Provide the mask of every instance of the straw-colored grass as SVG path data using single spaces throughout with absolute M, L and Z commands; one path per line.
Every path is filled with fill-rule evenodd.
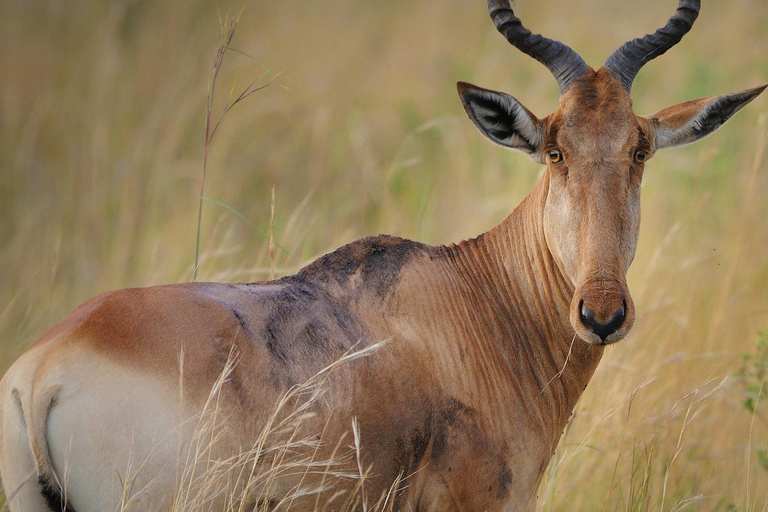
M 284 87 L 267 87 L 228 113 L 209 148 L 201 228 L 198 280 L 251 281 L 292 273 L 317 256 L 363 235 L 389 233 L 430 243 L 451 243 L 490 229 L 512 211 L 538 177 L 539 168 L 523 156 L 501 150 L 481 138 L 464 115 L 453 85 L 458 79 L 509 92 L 542 117 L 557 107 L 557 86 L 545 68 L 511 48 L 493 29 L 482 1 L 373 2 L 330 0 L 323 2 L 249 2 L 231 46 L 261 61 L 233 53 L 225 58 L 211 111 L 215 113 L 268 68 Z M 219 13 L 207 2 L 34 2 L 0 1 L 0 299 L 0 372 L 72 308 L 96 293 L 110 289 L 192 280 L 210 70 L 219 38 Z M 755 454 L 768 443 L 768 430 L 743 406 L 742 385 L 734 378 L 743 354 L 754 350 L 757 330 L 768 326 L 768 162 L 766 153 L 768 100 L 762 96 L 711 137 L 690 147 L 659 153 L 645 168 L 641 241 L 628 279 L 639 317 L 630 338 L 609 350 L 577 408 L 539 492 L 541 510 L 764 510 L 768 501 L 768 475 Z M 694 30 L 677 47 L 643 68 L 632 90 L 637 113 L 648 113 L 686 99 L 743 89 L 768 81 L 768 4 L 763 0 L 706 0 Z M 656 29 L 674 11 L 675 0 L 613 1 L 519 0 L 515 7 L 530 28 L 564 40 L 597 67 L 619 43 Z M 277 251 L 253 226 L 286 250 Z
M 360 504 L 367 504 L 364 483 L 367 470 L 360 463 L 361 449 L 356 419 L 352 420 L 348 436 L 341 435 L 327 460 L 318 456 L 322 447 L 321 437 L 302 429 L 303 424 L 315 416 L 314 410 L 327 390 L 327 378 L 339 367 L 377 351 L 387 341 L 383 341 L 359 350 L 352 350 L 302 384 L 292 387 L 275 405 L 260 434 L 249 449 L 221 458 L 215 452 L 219 442 L 226 432 L 226 417 L 220 407 L 221 391 L 238 361 L 238 354 L 232 352 L 223 370 L 211 389 L 207 403 L 196 419 L 191 441 L 183 443 L 179 459 L 179 474 L 171 511 L 217 510 L 235 512 L 289 509 L 295 500 L 315 497 L 316 509 L 321 504 L 334 510 L 354 510 Z M 145 508 L 147 503 L 141 503 L 141 489 L 135 490 L 127 485 L 121 511 Z M 297 485 L 275 498 L 273 489 L 280 483 L 281 477 L 301 475 Z M 352 492 L 337 492 L 336 487 L 353 481 Z M 383 499 L 375 503 L 386 506 L 387 500 Z M 355 459 L 357 472 L 350 470 Z M 134 478 L 142 473 L 140 467 L 134 474 Z

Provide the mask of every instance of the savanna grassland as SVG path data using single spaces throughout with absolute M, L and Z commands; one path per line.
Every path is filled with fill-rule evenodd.
M 541 168 L 522 155 L 502 150 L 483 139 L 465 116 L 454 88 L 458 79 L 511 93 L 541 117 L 557 108 L 557 83 L 543 66 L 512 48 L 491 25 L 484 0 L 359 1 L 253 0 L 247 3 L 218 77 L 213 115 L 250 83 L 277 81 L 234 107 L 224 117 L 209 148 L 197 280 L 250 281 L 291 274 L 316 257 L 364 235 L 387 233 L 435 244 L 456 242 L 490 229 L 508 215 L 536 181 Z M 5 1 L 0 4 L 0 371 L 4 371 L 34 341 L 83 300 L 110 289 L 189 281 L 193 277 L 208 85 L 227 3 L 164 1 Z M 768 444 L 768 404 L 745 408 L 745 385 L 760 386 L 761 374 L 744 380 L 735 376 L 768 320 L 768 99 L 764 94 L 711 137 L 691 146 L 659 153 L 646 167 L 643 194 L 643 221 L 638 252 L 628 278 L 639 318 L 629 338 L 608 350 L 554 456 L 539 494 L 540 510 L 762 510 L 768 507 L 768 470 L 763 450 Z M 768 3 L 763 0 L 704 0 L 701 17 L 682 43 L 641 70 L 633 88 L 636 113 L 647 114 L 679 101 L 752 87 L 768 81 Z M 673 13 L 677 1 L 519 0 L 515 10 L 531 29 L 565 41 L 596 67 L 621 43 L 656 29 Z

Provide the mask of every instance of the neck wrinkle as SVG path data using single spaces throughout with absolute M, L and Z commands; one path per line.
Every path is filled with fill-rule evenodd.
M 509 380 L 524 400 L 519 404 L 549 437 L 553 449 L 571 413 L 593 373 L 603 353 L 602 347 L 589 345 L 576 336 L 569 320 L 569 309 L 574 289 L 555 262 L 544 237 L 543 214 L 548 188 L 547 174 L 543 175 L 527 197 L 503 222 L 488 232 L 451 248 L 459 279 L 471 282 L 483 302 L 488 305 L 488 312 L 501 327 L 499 339 L 484 340 L 483 350 L 489 359 L 483 366 L 498 368 L 499 377 Z M 497 397 L 502 403 L 508 396 Z

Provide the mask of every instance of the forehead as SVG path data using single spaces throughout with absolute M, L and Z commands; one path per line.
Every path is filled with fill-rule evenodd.
M 629 95 L 617 80 L 602 69 L 597 72 L 588 73 L 585 77 L 574 82 L 569 90 L 561 97 L 560 108 L 554 116 L 552 128 L 558 145 L 568 149 L 573 153 L 603 157 L 607 157 L 621 152 L 625 147 L 636 143 L 640 134 L 640 126 L 632 110 L 632 102 Z

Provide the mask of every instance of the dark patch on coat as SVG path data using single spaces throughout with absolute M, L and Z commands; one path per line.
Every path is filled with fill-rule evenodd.
M 345 287 L 352 277 L 359 274 L 362 280 L 362 285 L 380 296 L 386 295 L 399 280 L 402 268 L 412 256 L 420 252 L 427 254 L 428 246 L 401 238 L 385 235 L 367 237 L 348 244 L 322 257 L 302 269 L 296 277 L 303 280 L 314 281 L 325 284 L 333 282 Z
M 482 418 L 476 409 L 454 398 L 447 398 L 433 416 L 433 432 L 431 444 L 430 462 L 437 470 L 449 473 L 457 473 L 461 475 L 452 477 L 462 479 L 458 483 L 466 488 L 481 485 L 485 487 L 492 498 L 501 501 L 508 499 L 514 475 L 507 463 L 508 457 L 508 448 L 502 440 L 495 440 L 487 435 L 482 423 Z M 467 464 L 475 465 L 472 470 L 467 470 Z
M 417 427 L 411 437 L 411 444 L 414 464 L 416 467 L 423 457 L 428 447 L 431 436 L 431 420 L 428 418 L 422 427 Z
M 485 440 L 478 423 L 478 415 L 475 409 L 462 403 L 454 398 L 449 398 L 440 410 L 436 412 L 433 446 L 431 456 L 432 460 L 436 462 L 458 447 L 466 447 L 466 442 L 481 443 Z
M 396 464 L 401 470 L 403 475 L 408 476 L 418 469 L 419 464 L 428 449 L 432 435 L 432 415 L 428 415 L 421 426 L 417 426 L 408 436 L 401 436 L 396 439 Z
M 266 346 L 272 356 L 279 361 L 283 363 L 287 363 L 287 355 L 278 339 L 272 324 L 268 324 L 266 327 L 267 332 L 266 339 Z
M 74 508 L 68 503 L 65 500 L 58 485 L 47 480 L 42 476 L 38 476 L 38 482 L 40 489 L 41 495 L 52 512 L 75 512 Z
M 263 349 L 268 358 L 266 365 L 270 373 L 270 379 L 277 388 L 285 388 L 304 381 L 341 356 L 363 338 L 357 322 L 346 301 L 333 295 L 326 287 L 297 276 L 291 276 L 275 281 L 232 285 L 200 284 L 201 307 L 210 307 L 210 300 L 217 301 L 231 316 L 231 321 L 224 324 L 214 334 L 213 347 L 220 372 L 234 347 L 235 355 L 248 359 L 258 354 L 252 348 Z M 253 379 L 246 365 L 237 364 L 226 382 L 239 399 L 247 400 L 246 383 Z
M 506 499 L 508 496 L 510 491 L 510 487 L 512 483 L 512 474 L 511 470 L 503 459 L 500 463 L 501 467 L 499 471 L 498 478 L 498 486 L 496 494 L 496 498 L 500 500 Z
M 239 325 L 242 329 L 244 332 L 248 332 L 249 330 L 247 325 L 243 317 L 240 313 L 235 307 L 229 306 L 230 310 L 237 320 Z
M 269 353 L 279 366 L 274 369 L 273 381 L 284 383 L 302 381 L 342 355 L 364 338 L 347 304 L 332 295 L 326 290 L 296 275 L 279 281 L 279 286 L 260 298 L 259 304 L 267 313 L 261 332 L 256 338 L 262 338 Z

